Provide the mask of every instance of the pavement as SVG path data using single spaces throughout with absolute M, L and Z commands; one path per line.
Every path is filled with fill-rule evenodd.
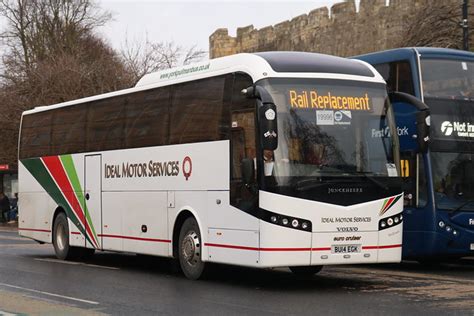
M 5 223 L 1 222 L 0 225 L 0 230 L 17 231 L 18 231 L 18 222 L 16 221 L 12 223 Z
M 453 315 L 474 315 L 474 260 L 467 258 L 442 264 L 434 267 L 425 267 L 413 262 L 404 262 L 400 264 L 352 266 L 330 266 L 324 268 L 321 273 L 311 278 L 296 277 L 286 269 L 274 269 L 264 270 L 218 265 L 212 265 L 212 272 L 207 279 L 200 281 L 188 281 L 175 269 L 172 261 L 168 259 L 106 252 L 99 252 L 87 261 L 63 261 L 55 259 L 52 245 L 40 245 L 33 241 L 19 237 L 14 227 L 0 226 L 0 315 L 104 315 L 185 315 L 189 314 L 206 315 L 314 315 L 321 314 L 338 315 L 342 314 L 361 315 L 432 315 L 438 313 Z

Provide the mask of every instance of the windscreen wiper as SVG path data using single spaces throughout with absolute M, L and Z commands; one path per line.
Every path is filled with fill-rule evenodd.
M 378 180 L 377 180 L 370 175 L 365 173 L 362 173 L 364 177 L 368 179 L 375 184 L 386 191 L 390 190 L 389 189 L 389 187 L 383 183 Z
M 458 212 L 463 208 L 468 205 L 472 203 L 474 203 L 474 199 L 471 199 L 467 201 L 462 204 L 458 207 L 450 211 L 449 214 L 450 216 Z
M 305 191 L 319 187 L 328 184 L 335 183 L 335 182 L 339 183 L 343 182 L 344 183 L 349 183 L 353 181 L 350 181 L 338 178 L 339 179 L 327 179 L 323 180 L 322 178 L 312 178 L 310 179 L 306 179 L 298 181 L 295 186 L 297 191 Z
M 306 191 L 315 188 L 319 187 L 326 184 L 328 182 L 326 181 L 323 182 L 321 178 L 310 178 L 312 179 L 307 179 L 301 180 L 296 183 L 296 190 L 299 191 Z

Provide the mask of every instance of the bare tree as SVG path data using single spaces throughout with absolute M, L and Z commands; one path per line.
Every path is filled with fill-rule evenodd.
M 406 20 L 405 31 L 401 35 L 400 40 L 397 46 L 403 47 L 408 46 L 424 46 L 462 49 L 463 45 L 462 30 L 459 24 L 461 20 L 462 12 L 461 8 L 462 4 L 461 0 L 440 1 L 436 0 L 431 0 L 424 8 L 420 9 L 414 17 Z M 470 13 L 469 18 L 471 22 L 470 28 L 474 27 L 474 15 Z
M 36 60 L 41 60 L 58 51 L 67 51 L 74 47 L 77 41 L 82 34 L 90 32 L 97 27 L 105 24 L 111 17 L 110 13 L 101 11 L 91 0 L 7 0 L 0 0 L 0 15 L 4 17 L 7 23 L 6 30 L 0 33 L 0 37 L 9 50 L 9 56 L 24 66 L 27 71 Z
M 197 45 L 194 45 L 187 50 L 183 60 L 183 65 L 187 65 L 192 63 L 201 61 L 206 57 L 207 53 L 207 51 L 197 49 Z
M 2 142 L 0 146 L 0 161 L 16 161 L 16 141 L 21 113 L 25 110 L 40 105 L 46 105 L 120 89 L 131 86 L 133 79 L 118 54 L 93 32 L 95 28 L 109 20 L 110 15 L 99 10 L 91 0 L 0 0 L 0 14 L 8 21 L 5 31 L 0 35 L 7 50 L 3 57 L 3 68 L 0 92 L 0 130 Z
M 131 42 L 126 39 L 124 46 L 121 51 L 121 55 L 125 65 L 132 75 L 135 81 L 135 82 L 148 73 L 181 65 L 186 65 L 203 60 L 207 55 L 207 51 L 197 49 L 195 45 L 187 49 L 175 44 L 174 42 L 158 42 L 156 43 L 149 41 L 147 37 L 144 43 L 136 41 Z

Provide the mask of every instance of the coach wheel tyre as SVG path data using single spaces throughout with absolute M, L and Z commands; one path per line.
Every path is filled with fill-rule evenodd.
M 69 246 L 69 233 L 67 217 L 64 213 L 60 213 L 56 218 L 53 229 L 53 243 L 56 255 L 58 259 L 65 260 L 69 260 L 75 257 L 77 257 L 79 249 Z
M 318 273 L 322 270 L 323 266 L 292 266 L 294 267 L 289 267 L 289 268 L 295 275 L 302 276 L 311 276 Z
M 205 263 L 201 261 L 202 251 L 202 241 L 200 231 L 197 223 L 194 218 L 188 218 L 183 224 L 180 232 L 178 249 L 179 253 L 178 257 L 181 269 L 185 276 L 189 279 L 196 280 L 202 277 L 205 269 Z

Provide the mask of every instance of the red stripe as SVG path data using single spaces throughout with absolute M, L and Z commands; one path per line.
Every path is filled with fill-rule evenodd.
M 89 236 L 94 243 L 96 243 L 95 239 L 90 228 L 88 224 L 87 226 L 83 211 L 78 200 L 73 188 L 72 187 L 62 165 L 62 164 L 58 156 L 49 156 L 47 157 L 43 157 L 42 159 L 45 165 L 52 175 L 63 194 L 80 220 L 83 225 L 86 229 Z M 95 245 L 99 248 L 97 244 Z
M 259 251 L 260 249 L 261 248 L 242 246 L 230 245 L 222 244 L 206 243 L 203 245 L 210 247 L 228 248 L 232 249 L 247 250 Z
M 389 209 L 391 205 L 391 204 L 395 198 L 396 197 L 391 197 L 385 206 L 382 212 L 382 214 L 386 212 L 385 211 Z
M 81 235 L 81 233 L 79 232 L 71 232 L 72 235 Z
M 260 248 L 260 251 L 309 251 L 312 249 L 310 248 Z
M 381 249 L 398 248 L 403 246 L 401 244 L 397 244 L 395 245 L 390 245 L 374 246 L 364 246 L 361 248 L 365 250 L 376 249 Z
M 309 248 L 265 248 L 253 247 L 241 246 L 224 244 L 206 243 L 205 242 L 205 246 L 212 247 L 226 248 L 242 250 L 263 251 L 272 251 L 270 252 L 277 251 L 310 251 L 313 249 Z
M 313 248 L 310 250 L 315 251 L 330 251 L 331 249 L 331 247 L 325 247 L 323 248 Z
M 156 242 L 171 243 L 171 240 L 160 239 L 144 238 L 129 236 L 114 235 L 102 234 L 97 235 L 100 237 L 113 238 L 127 239 L 134 240 L 145 241 Z
M 205 243 L 205 246 L 212 247 L 226 248 L 233 249 L 245 250 L 260 251 L 330 251 L 332 247 L 310 248 L 264 248 L 252 247 L 242 246 L 223 244 Z M 362 249 L 380 249 L 397 248 L 403 246 L 400 244 L 396 245 L 373 246 L 363 246 Z
M 50 230 L 39 229 L 25 228 L 18 228 L 18 230 L 28 231 L 43 232 L 49 233 L 52 231 Z

